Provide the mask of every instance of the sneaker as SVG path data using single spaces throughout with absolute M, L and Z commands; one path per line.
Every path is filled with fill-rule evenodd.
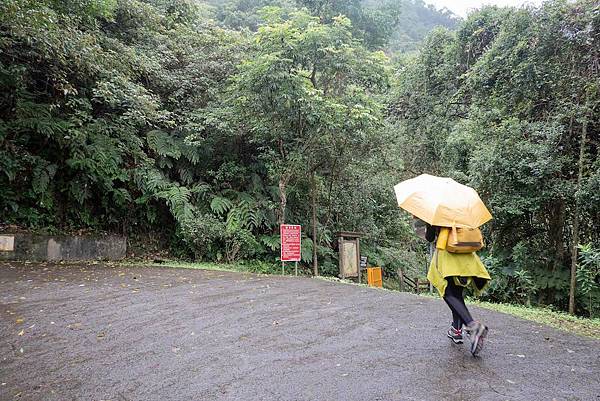
M 474 320 L 471 324 L 465 327 L 465 330 L 468 334 L 471 342 L 470 351 L 474 357 L 481 351 L 483 346 L 484 340 L 488 332 L 488 327 Z
M 462 344 L 463 342 L 462 330 L 458 329 L 455 329 L 455 328 L 451 326 L 447 333 L 448 338 L 449 338 L 456 344 Z

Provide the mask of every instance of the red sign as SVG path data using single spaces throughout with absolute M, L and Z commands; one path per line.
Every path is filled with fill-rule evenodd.
M 280 224 L 281 246 L 281 261 L 301 261 L 301 227 L 302 226 L 298 225 Z

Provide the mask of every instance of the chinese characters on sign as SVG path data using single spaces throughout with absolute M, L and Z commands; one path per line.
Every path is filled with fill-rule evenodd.
M 281 242 L 281 262 L 290 261 L 301 261 L 301 225 L 295 225 L 283 224 L 280 226 Z

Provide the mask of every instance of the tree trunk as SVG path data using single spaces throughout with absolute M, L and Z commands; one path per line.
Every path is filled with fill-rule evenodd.
M 554 274 L 562 269 L 563 265 L 567 267 L 568 263 L 565 259 L 565 228 L 566 204 L 564 200 L 559 200 L 553 209 L 549 210 L 549 228 L 551 249 L 554 249 L 554 259 L 550 267 L 550 271 Z M 556 289 L 548 287 L 545 291 L 541 291 L 538 301 L 541 304 L 551 304 L 554 302 Z
M 314 276 L 318 276 L 318 264 L 317 249 L 318 245 L 317 238 L 317 226 L 316 207 L 317 209 L 316 200 L 317 192 L 315 176 L 314 170 L 311 174 L 311 195 L 312 227 L 313 253 L 313 272 Z
M 284 168 L 280 174 L 278 186 L 279 187 L 280 201 L 279 215 L 278 217 L 279 221 L 279 225 L 285 224 L 285 219 L 287 200 L 287 184 L 289 180 L 289 175 Z M 286 161 L 286 153 L 284 145 L 283 139 L 280 138 L 278 142 L 279 150 L 280 155 L 282 160 Z
M 279 212 L 279 225 L 285 224 L 285 219 L 287 200 L 286 189 L 287 191 L 287 182 L 288 180 L 285 174 L 281 174 L 279 182 L 280 205 Z
M 575 204 L 572 241 L 571 260 L 571 272 L 569 298 L 569 314 L 575 314 L 575 303 L 576 277 L 578 256 L 579 234 L 579 222 L 580 204 L 578 196 L 582 181 L 585 158 L 585 146 L 587 134 L 587 118 L 585 118 L 582 125 L 578 166 L 578 174 L 575 195 Z

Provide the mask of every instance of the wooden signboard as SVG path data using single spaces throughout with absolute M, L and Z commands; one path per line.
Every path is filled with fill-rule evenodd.
M 10 235 L 11 236 L 5 235 L 0 235 L 0 251 L 11 252 L 9 251 L 14 251 L 14 236 Z

